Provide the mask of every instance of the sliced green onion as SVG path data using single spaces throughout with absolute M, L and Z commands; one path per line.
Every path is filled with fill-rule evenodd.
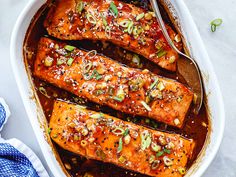
M 47 92 L 45 88 L 44 87 L 40 87 L 38 88 L 40 93 L 44 95 L 45 97 L 50 98 L 50 97 Z
M 214 32 L 216 31 L 216 25 L 212 24 L 211 27 L 211 31 Z
M 159 166 L 160 162 L 159 160 L 156 160 L 152 163 L 151 168 L 152 170 L 156 170 Z
M 111 28 L 108 26 L 106 26 L 105 31 L 106 36 L 109 38 L 111 37 Z
M 116 128 L 112 130 L 112 134 L 113 133 L 118 136 L 121 135 L 123 135 L 125 132 L 125 130 L 119 127 L 114 127 Z
M 69 58 L 68 62 L 67 60 L 67 65 L 70 66 L 71 66 L 74 60 L 73 58 Z
M 83 58 L 86 58 L 88 55 L 90 58 L 94 58 L 92 57 L 96 56 L 97 52 L 96 50 L 92 50 L 87 53 L 86 54 Z
M 212 24 L 216 26 L 220 26 L 222 24 L 223 20 L 219 18 L 216 19 L 212 21 L 211 20 L 211 24 Z
M 58 58 L 57 61 L 57 65 L 59 66 L 63 64 L 64 64 L 66 59 L 62 57 L 60 58 Z
M 143 13 L 139 14 L 136 16 L 136 21 L 138 21 L 143 18 L 145 14 Z
M 150 89 L 150 90 L 154 88 L 158 82 L 159 80 L 157 77 L 154 82 L 151 84 Z
M 53 129 L 49 128 L 47 130 L 48 134 L 50 134 L 52 130 Z
M 163 150 L 165 153 L 170 154 L 171 152 L 171 150 L 164 148 L 164 150 Z
M 114 91 L 115 91 L 113 87 L 109 86 L 108 91 L 109 96 L 110 95 L 114 95 Z
M 103 90 L 97 90 L 96 93 L 96 95 L 101 95 L 105 93 L 105 91 Z
M 81 13 L 83 11 L 84 7 L 84 2 L 83 1 L 79 1 L 76 6 L 76 11 L 77 13 Z
M 127 128 L 124 133 L 123 136 L 125 136 L 129 134 L 129 129 Z
M 179 167 L 178 170 L 181 175 L 184 175 L 186 173 L 186 169 L 183 167 Z
M 133 29 L 133 23 L 134 25 L 133 21 L 130 21 L 129 26 L 128 24 L 128 29 L 127 30 L 129 31 L 127 31 L 130 35 L 132 33 Z
M 102 21 L 104 26 L 106 27 L 108 24 L 105 17 L 103 15 L 102 17 Z
M 132 61 L 135 65 L 140 66 L 140 59 L 138 55 L 136 54 L 134 54 L 132 58 Z
M 115 4 L 113 3 L 115 2 L 111 2 L 110 5 L 110 9 L 114 16 L 117 17 L 118 15 L 118 10 Z
M 152 111 L 152 110 L 148 104 L 146 102 L 142 101 L 141 102 L 141 103 L 147 111 Z
M 166 166 L 170 166 L 173 165 L 173 162 L 169 157 L 165 156 L 163 158 L 164 163 Z
M 83 72 L 85 73 L 87 73 L 91 70 L 92 66 L 92 63 L 91 62 L 87 63 L 83 68 Z
M 129 26 L 130 22 L 130 20 L 124 19 L 126 20 L 122 20 L 119 24 L 121 26 L 125 28 L 127 28 Z
M 157 85 L 158 90 L 163 91 L 165 88 L 164 84 L 162 83 L 164 82 L 159 82 Z
M 96 25 L 97 21 L 96 19 L 92 14 L 88 13 L 86 15 L 87 20 L 91 23 L 95 25 Z
M 138 30 L 137 26 L 134 26 L 133 31 L 133 35 L 136 36 L 138 35 Z
M 122 136 L 119 140 L 119 145 L 118 146 L 117 153 L 120 153 L 122 151 L 123 145 Z
M 124 100 L 122 98 L 115 96 L 114 95 L 113 99 L 119 102 L 122 102 Z
M 156 156 L 159 157 L 163 155 L 164 153 L 164 151 L 160 151 L 156 153 Z
M 211 23 L 211 31 L 214 32 L 216 31 L 216 27 L 221 25 L 223 21 L 222 19 L 218 18 L 216 19 L 212 21 L 211 21 L 210 25 Z
M 54 59 L 51 57 L 47 56 L 44 61 L 44 65 L 48 67 L 52 66 L 53 62 Z
M 157 152 L 161 150 L 161 146 L 153 142 L 151 145 L 152 150 L 155 152 Z
M 152 154 L 149 158 L 149 163 L 152 164 L 155 160 L 155 156 L 153 155 Z
M 150 134 L 147 132 L 143 132 L 141 135 L 141 149 L 144 150 L 145 150 L 147 147 L 148 149 L 151 144 L 151 140 L 152 142 Z
M 118 160 L 120 163 L 125 163 L 126 161 L 126 160 L 125 156 L 120 156 Z
M 167 51 L 163 50 L 163 48 L 159 49 L 161 50 L 158 50 L 157 54 L 158 58 L 159 58 L 166 55 L 167 53 Z
M 90 115 L 90 118 L 97 119 L 104 117 L 103 116 L 103 114 L 101 113 L 97 113 Z
M 64 47 L 67 51 L 71 52 L 76 48 L 73 46 L 69 45 L 65 45 L 65 47 Z

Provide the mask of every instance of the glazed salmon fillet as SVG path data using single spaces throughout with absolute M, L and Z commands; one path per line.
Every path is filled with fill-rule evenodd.
M 167 124 L 173 126 L 181 128 L 184 122 L 186 114 L 187 113 L 193 98 L 193 93 L 186 87 L 180 83 L 173 80 L 161 77 L 152 73 L 148 69 L 143 70 L 131 68 L 125 66 L 109 58 L 96 54 L 96 51 L 87 52 L 65 44 L 46 38 L 41 38 L 38 47 L 34 68 L 34 75 L 37 77 L 54 85 L 64 89 L 76 95 L 87 99 L 91 101 L 102 105 L 106 105 L 116 110 L 133 115 L 145 116 Z
M 153 12 L 146 11 L 143 9 L 133 5 L 118 1 L 98 0 L 61 0 L 56 2 L 56 4 L 52 6 L 44 23 L 44 25 L 50 35 L 63 40 L 80 40 L 85 39 L 94 40 L 109 41 L 126 49 L 139 54 L 152 61 L 161 67 L 171 71 L 176 71 L 176 60 L 178 59 L 178 55 L 168 44 L 163 35 Z M 167 24 L 166 26 L 169 35 L 178 49 L 181 50 L 182 46 L 180 35 L 176 34 Z
M 92 159 L 114 164 L 123 168 L 151 176 L 160 177 L 180 177 L 185 174 L 187 161 L 191 158 L 195 144 L 192 139 L 186 139 L 176 134 L 171 134 L 153 130 L 128 122 L 123 121 L 117 118 L 104 114 L 89 110 L 84 107 L 60 101 L 55 101 L 53 110 L 49 125 L 51 139 L 57 144 L 64 149 L 90 159 Z

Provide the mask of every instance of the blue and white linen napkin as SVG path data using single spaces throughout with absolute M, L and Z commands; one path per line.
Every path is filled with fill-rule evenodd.
M 20 141 L 14 138 L 13 139 L 5 140 L 1 138 L 1 133 L 0 136 L 0 177 L 49 177 L 48 173 L 47 173 L 42 164 L 38 158 L 31 149 L 24 144 Z M 0 131 L 1 131 L 9 116 L 10 116 L 10 112 L 8 107 L 2 98 L 0 98 Z

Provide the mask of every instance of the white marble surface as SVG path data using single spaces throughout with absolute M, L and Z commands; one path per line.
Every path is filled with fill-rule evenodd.
M 204 175 L 204 177 L 236 177 L 236 106 L 236 98 L 235 94 L 236 86 L 236 34 L 236 0 L 184 0 L 189 8 L 194 19 L 197 25 L 208 52 L 211 59 L 220 84 L 224 99 L 226 114 L 226 125 L 224 137 L 220 150 L 215 159 Z M 42 161 L 47 170 L 49 169 L 45 162 L 28 119 L 16 85 L 10 64 L 10 55 L 9 53 L 10 37 L 13 26 L 19 14 L 28 1 L 29 0 L 0 0 L 0 81 L 0 96 L 5 98 L 10 107 L 12 114 L 1 135 L 5 138 L 9 138 L 16 137 L 32 148 Z M 223 25 L 214 33 L 210 32 L 209 23 L 214 18 L 223 18 Z

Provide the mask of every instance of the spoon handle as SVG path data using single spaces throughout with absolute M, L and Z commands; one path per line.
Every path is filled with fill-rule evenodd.
M 198 66 L 195 60 L 178 50 L 169 36 L 168 32 L 167 31 L 163 20 L 157 3 L 157 0 L 150 0 L 151 4 L 157 18 L 156 18 L 159 24 L 163 34 L 169 45 L 178 53 L 183 57 L 181 58 L 185 58 L 190 61 L 181 62 L 181 66 L 183 62 L 184 64 L 185 62 L 185 67 L 180 67 L 178 68 L 179 72 L 193 90 L 195 95 L 195 100 L 193 112 L 197 115 L 201 107 L 203 100 L 203 90 L 202 79 L 200 71 Z M 193 76 L 189 78 L 189 74 Z M 190 70 L 194 71 L 192 72 L 188 71 Z M 180 71 L 181 69 L 180 68 L 184 71 Z M 190 68 L 187 66 L 191 66 Z

